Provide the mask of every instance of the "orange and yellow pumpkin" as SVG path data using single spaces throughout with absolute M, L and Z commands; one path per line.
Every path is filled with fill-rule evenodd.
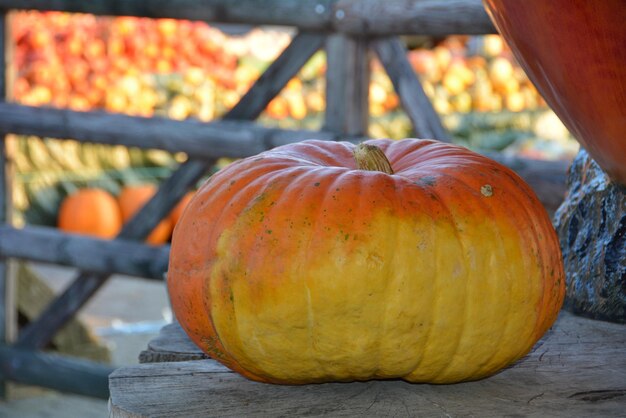
M 245 376 L 258 381 L 288 384 L 397 378 L 413 382 L 447 383 L 484 378 L 525 355 L 556 319 L 564 297 L 563 269 L 557 238 L 547 214 L 530 188 L 508 168 L 463 148 L 430 140 L 368 141 L 366 147 L 343 142 L 306 141 L 277 148 L 236 162 L 214 175 L 198 191 L 183 214 L 173 236 L 167 285 L 175 315 L 192 340 L 213 358 Z

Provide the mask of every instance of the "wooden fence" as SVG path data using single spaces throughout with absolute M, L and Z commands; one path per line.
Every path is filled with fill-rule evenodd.
M 61 109 L 29 107 L 0 100 L 0 138 L 13 134 L 74 139 L 80 141 L 187 152 L 189 159 L 161 184 L 156 194 L 123 228 L 115 240 L 108 241 L 63 233 L 53 228 L 29 226 L 20 229 L 12 228 L 7 208 L 10 204 L 11 160 L 4 145 L 0 147 L 0 379 L 48 387 L 59 390 L 100 397 L 108 397 L 107 376 L 112 370 L 107 366 L 49 354 L 42 351 L 58 330 L 65 325 L 113 273 L 119 273 L 161 280 L 167 266 L 169 246 L 152 247 L 141 244 L 145 237 L 220 157 L 246 157 L 279 145 L 309 138 L 357 140 L 366 136 L 368 116 L 369 54 L 374 50 L 390 77 L 417 136 L 448 141 L 448 136 L 407 59 L 405 47 L 397 34 L 435 35 L 496 33 L 479 0 L 238 0 L 170 0 L 0 0 L 0 98 L 6 98 L 9 87 L 7 79 L 9 39 L 7 29 L 8 11 L 22 9 L 93 13 L 97 15 L 121 15 L 198 20 L 210 22 L 293 26 L 298 30 L 291 43 L 260 77 L 236 105 L 219 120 L 208 123 L 137 117 L 101 112 L 79 112 Z M 323 128 L 319 131 L 287 130 L 264 127 L 252 122 L 318 49 L 325 49 L 327 56 L 326 110 Z M 7 261 L 9 257 L 77 267 L 81 272 L 65 290 L 33 321 L 17 335 L 13 289 Z M 565 166 L 547 164 L 552 175 L 543 179 L 563 189 Z M 514 161 L 521 170 L 532 177 L 535 172 L 533 163 Z

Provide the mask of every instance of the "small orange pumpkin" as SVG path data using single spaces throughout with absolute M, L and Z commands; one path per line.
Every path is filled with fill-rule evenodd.
M 191 191 L 186 193 L 176 206 L 172 210 L 169 217 L 172 227 L 176 226 L 183 212 L 193 197 L 195 192 Z
M 96 188 L 85 188 L 71 194 L 64 199 L 59 209 L 58 220 L 58 228 L 66 232 L 87 235 L 103 238 L 112 238 L 119 232 L 122 225 L 122 218 L 119 206 L 116 200 L 111 194 L 104 190 Z
M 140 210 L 155 193 L 157 189 L 155 185 L 151 184 L 145 184 L 141 185 L 125 186 L 121 191 L 118 197 L 123 222 L 126 223 L 136 212 Z M 147 238 L 146 242 L 150 244 L 157 245 L 167 242 L 170 237 L 172 230 L 172 223 L 170 219 L 166 217 L 157 225 Z

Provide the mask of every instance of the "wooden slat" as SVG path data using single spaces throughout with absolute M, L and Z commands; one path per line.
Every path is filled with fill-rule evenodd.
M 110 376 L 111 404 L 111 417 L 197 417 L 209 415 L 218 416 L 326 416 L 367 417 L 459 416 L 499 417 L 503 416 L 596 417 L 622 416 L 626 399 L 625 377 L 626 373 L 626 326 L 590 320 L 563 311 L 555 325 L 534 348 L 530 354 L 511 367 L 491 377 L 479 381 L 449 385 L 412 384 L 399 381 L 379 381 L 290 386 L 255 383 L 246 379 L 211 360 L 203 360 L 148 364 L 120 368 Z M 169 352 L 178 354 L 181 350 L 177 342 L 183 332 L 179 328 L 179 334 Z
M 230 111 L 227 116 L 228 119 L 249 119 L 246 116 L 252 113 L 259 114 L 266 108 L 268 103 L 278 94 L 290 79 L 297 75 L 297 73 L 311 57 L 311 56 L 324 45 L 325 35 L 302 32 L 296 35 L 289 45 L 267 70 L 261 75 L 258 81 L 247 93 L 240 101 L 237 106 Z
M 373 40 L 372 45 L 391 80 L 403 106 L 411 121 L 416 135 L 421 138 L 437 139 L 446 142 L 450 142 L 449 136 L 443 127 L 439 118 L 430 101 L 422 88 L 420 80 L 407 59 L 407 49 L 398 37 L 387 37 Z
M 77 0 L 0 0 L 0 8 L 19 9 L 28 9 L 44 11 L 49 10 L 84 13 L 90 13 L 98 15 L 133 16 L 156 18 L 175 18 L 224 23 L 237 23 L 257 25 L 279 25 L 294 26 L 302 28 L 320 29 L 329 28 L 331 20 L 331 5 L 334 0 L 317 0 L 313 1 L 291 0 L 239 0 L 235 2 L 228 0 L 170 0 L 166 1 L 156 0 L 91 0 L 87 1 Z
M 319 31 L 332 31 L 356 35 L 381 35 L 414 34 L 440 36 L 451 34 L 474 34 L 495 33 L 495 29 L 484 10 L 480 0 L 412 0 L 261 0 L 207 0 L 200 2 L 193 0 L 172 0 L 168 1 L 150 0 L 93 0 L 89 1 L 71 0 L 0 0 L 0 8 L 47 10 L 88 13 L 100 15 L 122 15 L 158 18 L 168 17 L 222 23 L 231 23 L 259 25 L 284 25 Z
M 106 281 L 109 276 L 105 274 L 95 275 L 82 273 L 73 282 L 58 298 L 47 307 L 41 317 L 23 330 L 17 342 L 18 346 L 33 348 L 42 348 L 51 340 L 56 331 L 66 323 Z M 123 228 L 118 238 L 143 240 L 162 218 L 170 212 L 173 207 L 193 184 L 209 169 L 213 162 L 190 159 L 179 167 L 171 176 L 161 184 L 157 192 L 153 197 Z M 255 119 L 263 110 L 262 106 L 248 107 L 249 100 L 245 97 L 257 91 L 265 91 L 264 85 L 274 81 L 263 77 L 255 82 L 250 90 L 232 110 L 224 116 L 229 119 L 231 112 L 242 118 Z M 293 67 L 286 65 L 284 60 L 277 60 L 270 65 L 266 71 L 271 71 L 275 77 L 287 83 L 294 71 Z M 289 47 L 283 54 L 295 53 Z M 269 102 L 272 98 L 266 96 L 265 100 Z M 264 142 L 261 137 L 256 139 L 260 142 Z M 278 86 L 279 91 L 283 86 Z
M 17 310 L 15 278 L 9 260 L 0 256 L 0 346 L 14 340 L 17 332 Z M 0 225 L 11 224 L 12 196 L 11 177 L 12 169 L 7 141 L 2 140 L 0 144 Z M 12 47 L 9 43 L 10 38 L 9 17 L 7 13 L 0 10 L 0 103 L 9 97 L 9 81 L 12 65 L 10 60 Z M 3 379 L 0 375 L 0 398 L 4 398 L 6 394 L 6 386 Z M 0 132 L 0 140 L 5 138 Z
M 139 363 L 170 362 L 188 361 L 195 360 L 208 359 L 209 357 L 206 353 L 202 352 L 198 346 L 193 343 L 185 333 L 178 322 L 174 321 L 173 323 L 167 325 L 161 329 L 159 335 L 148 343 L 148 347 L 139 354 Z
M 347 33 L 374 36 L 408 34 L 419 34 L 437 36 L 444 36 L 452 34 L 470 34 L 477 35 L 481 34 L 498 33 L 488 17 L 480 0 L 398 0 L 394 1 L 384 0 L 338 0 L 334 7 L 334 26 L 336 30 Z
M 107 379 L 114 369 L 112 367 L 84 360 L 78 360 L 58 355 L 47 354 L 28 350 L 0 346 L 0 376 L 5 379 L 19 383 L 44 387 L 59 391 L 106 399 L 109 395 Z
M 362 38 L 355 38 L 340 34 L 328 36 L 326 47 L 327 60 L 326 81 L 326 104 L 324 129 L 347 137 L 367 135 L 369 108 L 369 85 L 370 77 L 367 41 Z
M 208 123 L 190 120 L 180 121 L 157 117 L 148 118 L 101 112 L 80 112 L 64 109 L 40 108 L 0 102 L 0 133 L 8 133 L 65 139 L 73 139 L 81 141 L 143 148 L 148 149 L 152 148 L 175 152 L 184 152 L 196 158 L 212 159 L 222 157 L 238 158 L 253 155 L 278 145 L 309 138 L 331 139 L 335 136 L 331 133 L 303 130 L 286 130 L 264 127 L 252 122 L 239 120 L 235 121 L 225 120 Z M 246 106 L 239 106 L 232 111 L 241 119 Z M 258 100 L 254 105 L 255 113 L 262 102 Z
M 116 273 L 159 280 L 163 280 L 163 275 L 167 270 L 169 251 L 169 246 L 152 246 L 130 241 L 120 240 L 106 240 L 77 235 L 65 234 L 54 228 L 31 226 L 19 229 L 8 226 L 0 226 L 0 256 L 17 258 L 74 267 L 90 272 L 111 274 Z

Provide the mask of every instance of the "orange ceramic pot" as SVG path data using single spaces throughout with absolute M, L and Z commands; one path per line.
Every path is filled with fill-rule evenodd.
M 626 0 L 483 0 L 489 15 L 499 31 L 507 41 L 521 65 L 547 102 L 585 149 L 613 180 L 626 184 Z

